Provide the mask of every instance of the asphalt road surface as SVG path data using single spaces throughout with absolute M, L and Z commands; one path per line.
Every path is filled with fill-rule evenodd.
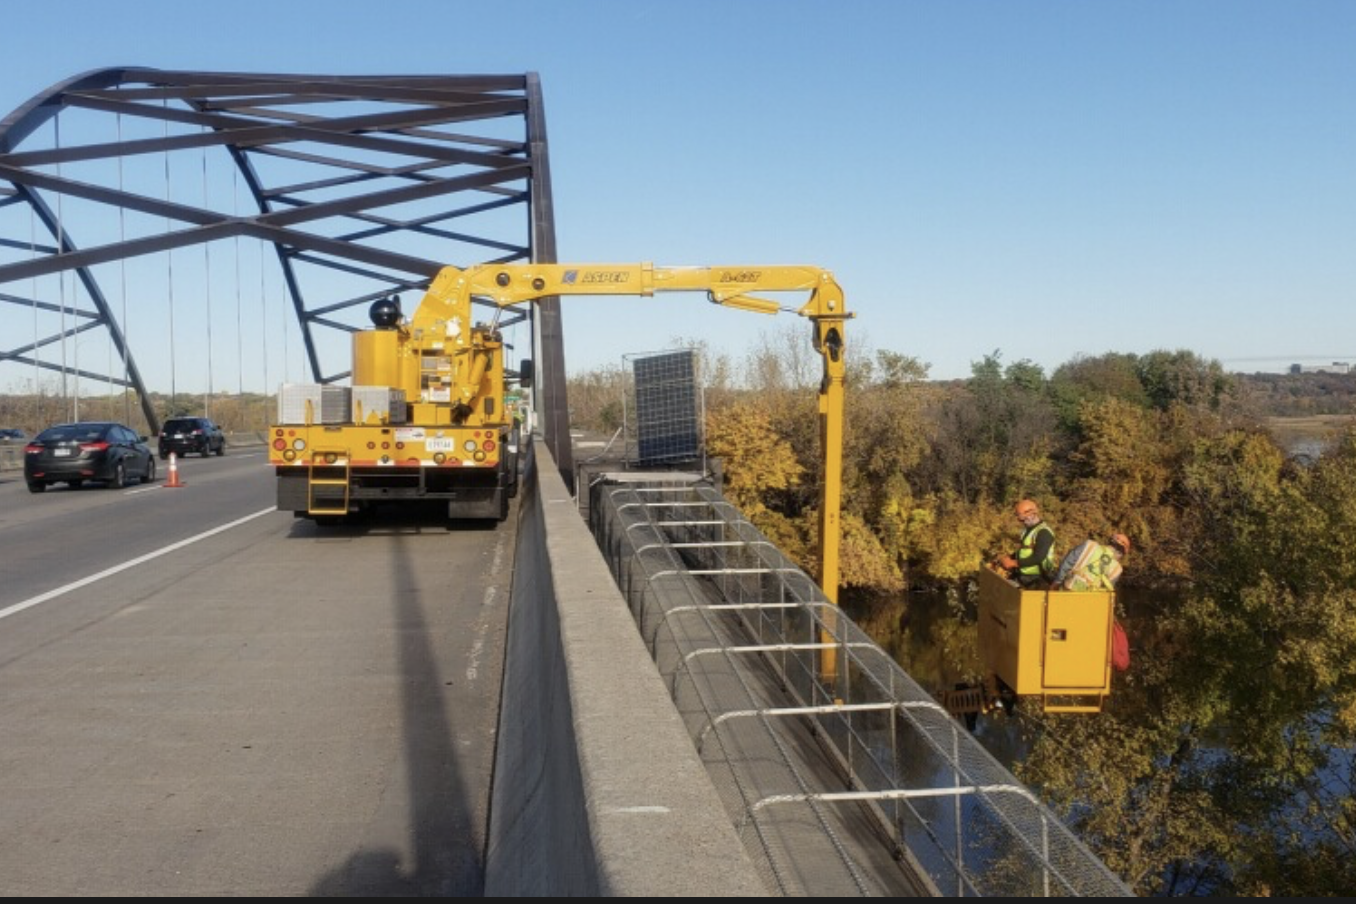
M 30 495 L 18 472 L 0 472 L 0 890 L 6 896 L 479 895 L 517 508 L 503 526 L 445 522 L 439 510 L 388 512 L 362 525 L 322 528 L 273 509 L 273 478 L 260 453 L 234 448 L 223 458 L 179 460 L 180 488 L 165 488 L 166 462 L 156 483 L 113 490 L 94 485 Z

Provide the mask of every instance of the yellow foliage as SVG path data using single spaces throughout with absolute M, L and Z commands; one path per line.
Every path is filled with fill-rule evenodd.
M 840 583 L 844 586 L 870 588 L 888 591 L 900 591 L 904 589 L 902 574 L 894 561 L 867 524 L 857 515 L 845 512 L 841 516 Z
M 1003 542 L 1015 547 L 1016 537 L 1000 540 L 1008 526 L 1005 509 L 1001 511 L 990 505 L 966 502 L 953 497 L 931 501 L 911 514 L 913 521 L 920 527 L 927 521 L 931 522 L 931 531 L 916 530 L 917 548 L 927 562 L 928 574 L 939 580 L 955 580 L 975 573 L 987 558 L 1004 548 Z
M 818 575 L 817 546 L 811 539 L 816 529 L 813 518 L 793 520 L 778 512 L 773 511 L 759 505 L 757 511 L 752 514 L 746 512 L 746 516 L 763 535 L 770 542 L 790 560 L 811 575 Z
M 797 460 L 790 444 L 775 431 L 769 414 L 761 408 L 742 402 L 708 412 L 706 428 L 708 454 L 722 459 L 724 478 L 724 495 L 752 520 L 765 509 L 763 498 L 768 491 L 787 489 L 799 485 L 805 471 Z

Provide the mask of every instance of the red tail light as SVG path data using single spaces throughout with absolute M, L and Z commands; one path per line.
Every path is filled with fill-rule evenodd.
M 36 444 L 29 444 L 24 447 L 25 454 L 40 454 L 43 450 L 43 446 Z
M 106 451 L 109 447 L 110 443 L 103 441 L 89 443 L 81 443 L 80 448 L 82 452 L 93 452 Z

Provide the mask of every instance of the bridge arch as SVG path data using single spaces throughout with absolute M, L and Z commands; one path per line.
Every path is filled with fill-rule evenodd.
M 535 73 L 499 75 L 330 75 L 187 71 L 117 66 L 83 73 L 50 86 L 0 120 L 0 381 L 60 373 L 63 399 L 73 381 L 77 411 L 81 381 L 95 380 L 134 394 L 149 431 L 159 429 L 153 395 L 167 380 L 176 396 L 177 363 L 164 347 L 185 344 L 187 361 L 208 361 L 204 405 L 212 393 L 213 324 L 226 318 L 211 309 L 212 296 L 232 288 L 211 259 L 235 253 L 238 375 L 247 373 L 240 282 L 242 239 L 260 242 L 257 303 L 262 311 L 273 279 L 289 324 L 295 325 L 307 381 L 332 382 L 348 377 L 348 334 L 365 327 L 366 308 L 376 298 L 404 293 L 412 306 L 440 266 L 556 260 L 548 145 L 540 81 Z M 539 377 L 539 421 L 565 475 L 572 470 L 564 389 L 563 347 L 557 302 L 501 317 L 503 327 L 527 320 Z M 104 371 L 79 364 L 80 341 L 94 332 L 107 342 L 110 364 Z M 269 324 L 251 322 L 250 362 L 268 345 Z M 206 298 L 206 312 L 181 309 L 184 287 Z M 176 304 L 181 320 L 205 322 L 205 335 L 175 332 Z M 203 247 L 202 261 L 184 256 L 185 249 Z M 159 328 L 167 310 L 171 332 Z

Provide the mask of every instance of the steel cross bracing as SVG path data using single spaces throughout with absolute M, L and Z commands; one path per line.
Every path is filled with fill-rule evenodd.
M 708 483 L 676 475 L 628 473 L 594 478 L 589 491 L 589 516 L 595 535 L 733 821 L 772 891 L 783 894 L 1128 895 L 1130 890 L 1068 832 L 1062 822 L 988 754 L 969 732 L 827 599 L 809 576 L 791 563 Z
M 329 383 L 349 376 L 348 333 L 367 327 L 366 308 L 375 299 L 408 292 L 416 302 L 441 266 L 513 261 L 554 262 L 556 251 L 547 140 L 540 82 L 536 74 L 363 76 L 180 71 L 121 67 L 83 73 L 52 86 L 0 120 L 0 364 L 75 375 L 66 346 L 80 333 L 103 328 L 119 362 L 105 373 L 81 366 L 79 376 L 135 389 L 150 429 L 159 429 L 149 390 L 136 358 L 165 354 L 163 333 L 147 309 L 150 296 L 165 295 L 165 285 L 126 284 L 130 259 L 163 256 L 172 274 L 175 250 L 244 238 L 271 245 L 280 289 L 292 311 L 312 380 Z M 539 381 L 538 420 L 566 480 L 573 479 L 558 302 L 550 299 L 527 312 L 499 315 L 502 327 L 531 317 Z M 209 156 L 230 174 L 230 186 L 208 185 Z M 195 294 L 228 291 L 218 269 Z M 243 211 L 235 201 L 237 179 L 249 201 Z M 115 313 L 128 298 L 127 326 Z M 61 279 L 59 292 L 42 281 Z

